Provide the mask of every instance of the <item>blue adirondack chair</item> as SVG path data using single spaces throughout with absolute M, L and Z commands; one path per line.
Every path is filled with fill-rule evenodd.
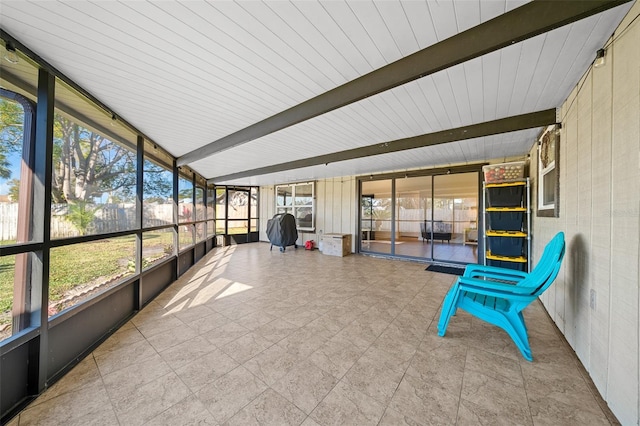
M 462 309 L 483 320 L 502 328 L 507 332 L 523 355 L 529 361 L 533 360 L 527 334 L 527 330 L 522 311 L 551 285 L 558 274 L 565 251 L 564 232 L 559 232 L 546 246 L 540 260 L 533 271 L 529 273 L 509 269 L 479 265 L 468 265 L 464 273 L 454 284 L 445 297 L 438 326 L 438 336 L 444 336 L 451 317 L 455 314 L 458 308 Z

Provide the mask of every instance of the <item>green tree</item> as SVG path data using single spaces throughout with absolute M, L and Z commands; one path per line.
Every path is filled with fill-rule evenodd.
M 10 154 L 21 151 L 23 136 L 24 112 L 23 108 L 20 104 L 5 98 L 0 97 L 0 179 L 9 179 L 11 175 L 10 165 L 8 157 Z
M 135 192 L 136 173 L 135 168 L 135 153 L 121 145 L 113 142 L 102 135 L 84 127 L 60 114 L 56 114 L 54 124 L 54 170 L 52 194 L 54 202 L 67 202 L 71 204 L 81 201 L 87 202 L 106 193 L 116 194 L 122 199 L 131 198 Z
M 8 182 L 9 186 L 9 195 L 11 199 L 12 202 L 18 202 L 19 198 L 19 193 L 20 181 L 17 179 L 13 179 Z
M 76 200 L 73 204 L 69 204 L 69 212 L 65 218 L 73 224 L 81 235 L 85 235 L 88 229 L 95 218 L 95 214 L 99 207 L 91 208 L 86 201 L 80 200 Z

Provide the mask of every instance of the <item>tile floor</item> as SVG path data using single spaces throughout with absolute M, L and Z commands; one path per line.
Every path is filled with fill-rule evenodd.
M 12 425 L 175 425 L 192 424 L 265 425 L 318 425 L 523 424 L 528 425 L 615 424 L 575 358 L 538 302 L 525 310 L 535 362 L 525 361 L 505 333 L 462 312 L 452 320 L 446 338 L 437 337 L 436 327 L 441 301 L 455 277 L 426 271 L 424 264 L 353 255 L 341 258 L 289 247 L 284 254 L 263 243 L 220 248 L 208 255 L 8 424 Z

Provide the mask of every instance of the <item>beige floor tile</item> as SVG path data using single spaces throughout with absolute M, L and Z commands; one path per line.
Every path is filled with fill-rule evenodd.
M 288 400 L 308 414 L 310 414 L 325 396 L 331 391 L 338 381 L 335 377 L 318 367 L 309 361 L 305 360 L 295 366 L 271 387 Z
M 276 319 L 256 329 L 255 332 L 273 343 L 277 343 L 279 341 L 283 339 L 295 331 L 299 329 L 299 327 L 284 320 L 280 319 Z
M 519 362 L 509 358 L 497 355 L 475 348 L 470 348 L 467 353 L 465 368 L 471 371 L 475 371 L 480 373 L 508 383 L 512 385 L 522 387 L 524 384 L 523 377 Z
M 159 353 L 160 355 L 174 370 L 176 370 L 205 355 L 217 349 L 217 347 L 202 336 L 198 336 L 176 345 Z
M 30 405 L 34 406 L 42 403 L 66 393 L 75 391 L 101 383 L 102 379 L 94 358 L 91 354 L 86 357 L 68 373 L 56 383 L 48 389 Z
M 219 349 L 216 349 L 175 370 L 176 373 L 192 392 L 194 392 L 200 389 L 236 368 L 239 364 Z
M 188 396 L 190 391 L 175 373 L 172 372 L 168 374 L 134 389 L 113 403 L 116 413 L 121 424 L 132 425 L 138 425 L 143 424 L 171 407 Z
M 514 424 L 530 424 L 532 420 L 526 393 L 523 386 L 515 386 L 501 380 L 469 370 L 465 370 L 460 402 L 470 402 L 465 406 L 484 422 L 492 422 L 499 418 Z
M 207 385 L 197 392 L 196 395 L 218 423 L 223 423 L 232 417 L 246 405 L 267 389 L 267 385 L 254 376 L 253 374 L 243 367 L 239 366 L 215 381 Z
M 246 368 L 268 385 L 271 385 L 281 378 L 293 368 L 299 360 L 298 356 L 277 345 L 273 345 L 259 354 L 244 363 L 244 367 Z
M 210 425 L 215 426 L 217 423 L 201 402 L 194 395 L 190 395 L 183 399 L 147 422 L 146 425 L 153 426 L 197 425 Z
M 407 375 L 405 375 L 402 380 L 391 401 L 389 407 L 416 422 L 427 424 L 454 424 L 458 408 L 459 400 L 459 394 L 451 394 L 443 390 L 439 385 Z
M 162 333 L 173 328 L 184 326 L 183 322 L 173 315 L 169 314 L 166 314 L 156 318 L 150 318 L 136 323 L 136 326 L 142 335 L 147 339 L 156 334 Z
M 146 340 L 159 352 L 163 351 L 198 336 L 197 332 L 185 324 L 184 324 L 159 333 L 155 334 Z
M 252 313 L 241 318 L 235 321 L 238 324 L 250 330 L 254 330 L 276 319 L 276 317 L 265 312 L 261 310 L 257 310 Z
M 92 424 L 113 425 L 119 423 L 104 386 L 100 383 L 96 383 L 90 386 L 54 397 L 43 403 L 30 406 L 20 414 L 20 425 L 79 425 Z
M 364 351 L 352 343 L 347 340 L 334 337 L 318 348 L 314 353 L 309 356 L 309 360 L 318 367 L 331 374 L 338 379 L 342 378 L 347 371 L 351 368 L 360 357 Z
M 122 328 L 118 330 L 106 340 L 97 348 L 93 352 L 94 356 L 99 356 L 111 351 L 120 349 L 138 342 L 145 340 L 144 336 L 140 332 L 133 324 L 130 320 Z
M 114 350 L 95 357 L 99 370 L 102 375 L 105 375 L 123 368 L 127 366 L 149 358 L 157 354 L 156 350 L 145 340 L 128 345 L 122 346 Z
M 273 345 L 274 343 L 258 334 L 257 332 L 252 332 L 242 336 L 235 340 L 220 347 L 220 349 L 240 364 L 244 363 Z
M 260 395 L 246 406 L 226 423 L 230 426 L 243 426 L 247 425 L 264 426 L 296 426 L 301 424 L 307 416 L 303 412 L 272 389 L 268 389 Z
M 385 406 L 389 403 L 403 376 L 401 372 L 395 371 L 386 367 L 382 364 L 378 363 L 377 359 L 369 356 L 365 354 L 354 364 L 344 377 L 343 380 L 354 388 L 373 398 Z
M 187 325 L 193 321 L 201 320 L 215 314 L 215 311 L 208 307 L 204 305 L 197 305 L 193 306 L 188 303 L 186 306 L 179 310 L 173 312 L 174 316 L 179 319 Z
M 206 333 L 202 335 L 212 343 L 219 347 L 221 347 L 244 335 L 249 333 L 248 329 L 239 325 L 234 322 L 230 322 Z
M 105 387 L 113 403 L 118 402 L 126 398 L 138 388 L 156 380 L 172 372 L 171 367 L 157 354 L 138 362 L 127 365 L 123 368 L 102 376 Z
M 341 381 L 334 388 L 313 411 L 309 416 L 320 425 L 377 425 L 379 421 L 384 413 L 385 407 L 373 399 L 346 383 Z
M 205 317 L 192 320 L 186 324 L 195 331 L 198 335 L 202 335 L 207 333 L 215 329 L 223 326 L 229 324 L 232 320 L 219 313 L 215 312 L 212 314 L 210 314 Z
M 388 407 L 378 425 L 381 426 L 422 426 L 422 424 L 415 421 L 409 417 L 398 412 Z

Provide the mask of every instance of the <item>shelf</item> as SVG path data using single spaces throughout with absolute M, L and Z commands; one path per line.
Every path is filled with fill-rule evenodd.
M 531 239 L 530 230 L 531 222 L 530 199 L 530 180 L 526 178 L 515 181 L 484 183 L 483 192 L 484 236 L 485 264 L 506 268 L 520 270 L 525 272 L 530 271 Z
M 486 258 L 489 259 L 493 260 L 510 262 L 523 263 L 527 263 L 527 259 L 523 256 L 514 257 L 506 256 L 501 256 L 492 254 L 489 250 L 486 253 Z
M 515 182 L 509 182 L 493 183 L 489 183 L 484 186 L 487 188 L 510 187 L 517 186 L 526 186 L 528 182 L 524 181 L 517 181 Z
M 486 236 L 501 237 L 527 237 L 527 233 L 520 231 L 514 231 L 494 230 L 487 230 L 486 232 Z

